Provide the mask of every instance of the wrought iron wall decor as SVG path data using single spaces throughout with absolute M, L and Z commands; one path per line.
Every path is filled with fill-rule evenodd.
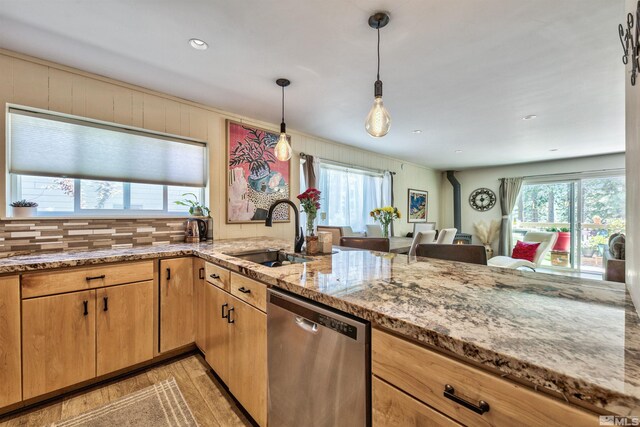
M 627 14 L 626 30 L 621 23 L 618 27 L 620 40 L 623 48 L 624 54 L 621 61 L 626 65 L 629 63 L 629 56 L 631 56 L 631 84 L 635 85 L 637 75 L 640 69 L 640 30 L 638 26 L 640 22 L 640 1 L 638 1 L 635 16 L 632 12 Z

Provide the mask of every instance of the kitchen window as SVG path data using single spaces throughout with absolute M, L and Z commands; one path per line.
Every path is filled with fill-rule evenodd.
M 175 201 L 182 199 L 184 193 L 194 193 L 200 200 L 204 200 L 204 189 L 195 187 L 174 186 L 89 180 L 21 175 L 11 175 L 11 181 L 13 200 L 19 200 L 24 199 L 38 203 L 37 216 L 94 215 L 188 215 L 188 208 L 175 204 Z
M 186 215 L 189 209 L 173 203 L 183 198 L 183 193 L 194 193 L 200 201 L 204 200 L 207 177 L 206 144 L 200 141 L 71 116 L 10 105 L 7 119 L 9 140 L 8 161 L 11 189 L 11 201 L 24 199 L 38 203 L 37 215 L 41 216 L 90 215 Z

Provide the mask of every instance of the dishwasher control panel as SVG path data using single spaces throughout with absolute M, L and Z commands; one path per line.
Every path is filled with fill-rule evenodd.
M 345 322 L 322 314 L 317 314 L 316 319 L 317 323 L 323 326 L 333 330 L 349 337 L 353 339 L 357 339 L 357 329 L 356 327 Z

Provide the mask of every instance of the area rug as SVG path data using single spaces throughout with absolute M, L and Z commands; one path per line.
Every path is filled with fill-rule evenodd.
M 144 427 L 169 426 L 189 427 L 198 425 L 179 388 L 174 378 L 163 381 L 114 401 L 108 404 L 75 417 L 50 425 L 54 426 L 89 426 L 93 427 L 134 426 Z

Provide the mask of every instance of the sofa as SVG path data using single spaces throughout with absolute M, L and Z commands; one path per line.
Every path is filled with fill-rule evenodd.
M 366 233 L 358 233 L 354 232 L 350 226 L 325 226 L 317 225 L 317 232 L 328 232 L 332 233 L 332 241 L 333 245 L 340 245 L 340 239 L 343 237 L 364 237 Z
M 608 249 L 605 249 L 603 256 L 603 266 L 604 270 L 603 275 L 603 280 L 626 283 L 625 241 L 625 235 L 620 233 L 615 233 L 610 236 Z

